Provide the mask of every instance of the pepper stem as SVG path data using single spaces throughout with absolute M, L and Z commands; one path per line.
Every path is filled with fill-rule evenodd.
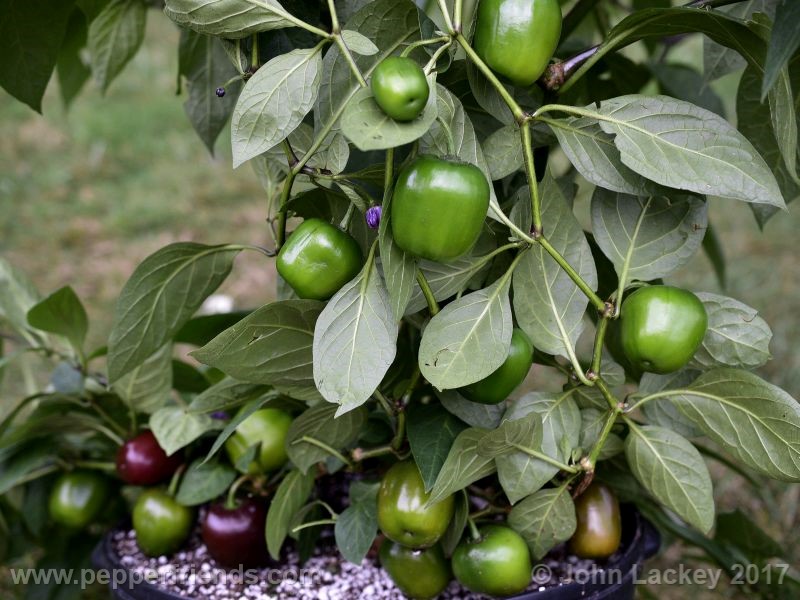
M 244 482 L 248 481 L 250 477 L 246 474 L 238 478 L 231 486 L 228 493 L 225 504 L 225 510 L 234 510 L 238 504 L 236 500 L 236 495 L 239 489 Z
M 473 518 L 468 517 L 467 522 L 469 527 L 470 533 L 472 540 L 476 541 L 480 539 L 480 533 L 475 522 Z

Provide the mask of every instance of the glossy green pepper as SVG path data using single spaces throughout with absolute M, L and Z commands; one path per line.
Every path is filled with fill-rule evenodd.
M 522 592 L 530 584 L 532 576 L 532 568 L 529 550 L 523 538 L 513 530 L 505 526 L 497 525 L 487 525 L 480 529 L 480 537 L 476 539 L 467 538 L 459 544 L 452 557 L 452 566 L 455 577 L 462 585 L 473 592 L 495 596 L 508 596 Z
M 575 507 L 577 522 L 577 527 L 569 543 L 570 551 L 581 558 L 602 559 L 611 556 L 619 547 L 621 539 L 621 524 L 620 509 L 618 501 L 612 490 L 602 483 L 594 482 L 575 500 Z
M 562 17 L 559 0 L 481 0 L 478 9 L 474 41 L 475 50 L 488 66 L 494 71 L 516 85 L 525 87 L 531 85 L 542 75 L 558 45 L 561 32 Z
M 620 314 L 620 337 L 624 353 L 633 366 L 643 371 L 663 374 L 675 371 L 686 365 L 699 347 L 706 333 L 708 321 L 704 306 L 697 296 L 686 290 L 668 286 L 649 286 L 638 289 L 624 300 Z
M 149 556 L 160 556 L 173 553 L 181 547 L 188 538 L 194 524 L 194 512 L 191 508 L 181 505 L 171 496 L 163 490 L 152 488 L 143 491 L 135 503 L 132 514 L 132 520 L 138 545 L 142 552 Z
M 480 234 L 488 210 L 490 195 L 489 184 L 483 172 L 474 165 L 450 161 L 430 156 L 420 156 L 404 168 L 399 174 L 391 204 L 391 223 L 394 240 L 400 248 L 416 256 L 439 262 L 451 261 L 466 253 L 474 245 Z
M 293 420 L 289 414 L 280 409 L 259 409 L 243 420 L 225 443 L 225 449 L 231 462 L 235 467 L 248 449 L 256 444 L 260 444 L 260 450 L 255 460 L 251 462 L 246 472 L 250 474 L 261 474 L 279 469 L 287 462 L 288 458 L 285 446 L 287 434 Z
M 388 470 L 382 479 L 378 494 L 377 505 L 378 525 L 386 537 L 395 542 L 411 548 L 426 548 L 435 544 L 446 531 L 454 512 L 454 498 L 450 496 L 426 508 L 430 494 L 425 492 L 423 480 L 415 463 L 411 460 L 397 463 Z
M 459 389 L 458 391 L 469 400 L 485 404 L 498 404 L 507 398 L 520 384 L 525 378 L 532 364 L 534 348 L 528 337 L 521 329 L 514 328 L 508 357 L 501 366 L 484 379 Z
M 412 549 L 387 539 L 382 544 L 379 552 L 381 565 L 404 595 L 414 600 L 428 600 L 436 597 L 446 588 L 452 578 L 450 566 L 439 543 L 427 549 Z
M 327 300 L 332 296 L 345 284 L 358 274 L 363 264 L 363 254 L 358 244 L 352 236 L 337 227 L 319 219 L 312 218 L 306 220 L 294 230 L 278 253 L 276 264 L 279 274 L 294 290 L 300 298 L 322 300 Z
M 49 512 L 53 521 L 70 528 L 81 529 L 94 522 L 105 509 L 110 497 L 111 487 L 109 479 L 100 473 L 95 471 L 78 470 L 62 474 L 56 481 L 51 491 L 49 499 Z
M 418 63 L 409 57 L 391 56 L 380 62 L 373 72 L 370 84 L 376 103 L 388 116 L 397 121 L 410 121 L 418 117 L 425 107 L 428 100 L 430 91 L 424 72 Z

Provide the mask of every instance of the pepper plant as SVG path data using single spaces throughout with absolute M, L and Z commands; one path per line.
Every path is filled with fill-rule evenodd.
M 427 560 L 437 563 L 454 552 L 463 535 L 481 537 L 475 521 L 503 519 L 499 536 L 521 535 L 535 561 L 576 531 L 575 501 L 597 477 L 672 535 L 698 546 L 731 573 L 743 557 L 759 564 L 782 551 L 743 514 L 717 515 L 707 460 L 720 462 L 758 486 L 763 477 L 800 483 L 800 404 L 752 371 L 769 361 L 770 328 L 741 299 L 666 286 L 670 275 L 704 251 L 724 284 L 724 256 L 708 217 L 709 203 L 746 202 L 761 225 L 780 216 L 798 192 L 798 105 L 800 77 L 795 1 L 700 0 L 685 6 L 635 0 L 624 8 L 588 0 L 558 4 L 548 0 L 374 0 L 307 2 L 264 0 L 165 0 L 164 13 L 181 28 L 179 79 L 188 86 L 187 115 L 210 150 L 229 118 L 233 168 L 249 162 L 265 187 L 265 240 L 214 246 L 187 241 L 162 248 L 139 265 L 121 292 L 107 349 L 107 377 L 100 377 L 101 392 L 129 407 L 134 429 L 143 414 L 167 455 L 183 450 L 214 458 L 242 422 L 258 410 L 278 408 L 293 415 L 284 446 L 288 460 L 276 473 L 249 475 L 272 500 L 266 524 L 267 549 L 276 558 L 287 539 L 333 525 L 338 548 L 347 560 L 360 562 L 375 541 L 384 490 L 375 483 L 393 462 L 417 472 L 428 507 L 447 502 L 449 523 Z M 138 49 L 147 10 L 140 0 L 114 0 L 100 8 L 81 1 L 55 15 L 65 42 L 38 54 L 36 68 L 50 73 L 56 63 L 64 99 L 71 100 L 81 32 L 87 34 L 91 73 L 104 89 Z M 278 299 L 246 314 L 200 319 L 193 315 L 231 272 L 237 255 L 248 250 L 279 260 Z M 40 329 L 65 338 L 79 351 L 71 358 L 87 374 L 76 334 L 84 317 L 69 292 L 36 303 L 18 329 L 32 348 L 46 348 Z M 336 472 L 360 472 L 343 511 L 322 500 L 314 481 Z M 704 84 L 743 68 L 736 101 L 739 130 L 726 120 L 721 100 Z M 200 386 L 164 394 L 190 366 L 171 362 L 175 342 L 195 344 L 191 356 L 204 366 Z M 666 61 L 673 47 L 702 34 L 705 74 Z M 24 81 L 4 66 L 0 84 L 36 109 L 48 79 Z M 195 475 L 209 464 L 197 459 L 183 481 L 214 481 L 219 496 L 232 482 L 230 465 L 218 480 Z M 579 189 L 591 195 L 590 231 L 584 231 L 572 209 Z M 514 395 L 532 359 L 540 391 Z M 516 30 L 497 15 L 530 7 L 531 20 Z M 244 472 L 260 450 L 258 444 L 240 448 L 234 465 Z M 637 62 L 622 50 L 640 41 L 649 58 Z M 21 287 L 12 270 L 4 271 L 5 294 Z M 18 10 L 35 38 L 34 6 Z M 209 414 L 238 411 L 226 426 Z M 788 587 L 758 587 L 762 593 L 792 594 Z M 742 540 L 741 527 L 746 527 L 761 544 Z M 0 314 L 13 324 L 16 313 L 3 306 Z M 30 472 L 11 483 L 30 486 Z

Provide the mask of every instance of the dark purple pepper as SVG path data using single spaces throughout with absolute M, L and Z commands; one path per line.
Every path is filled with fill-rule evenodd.
M 215 92 L 217 97 L 221 98 L 225 96 L 226 91 L 224 87 L 218 87 Z
M 380 223 L 382 212 L 382 206 L 373 206 L 368 209 L 365 216 L 367 225 L 372 229 L 378 228 Z

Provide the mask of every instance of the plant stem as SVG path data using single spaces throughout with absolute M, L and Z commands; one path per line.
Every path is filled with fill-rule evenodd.
M 416 270 L 416 279 L 426 300 L 431 317 L 439 313 L 440 308 L 428 283 L 419 265 Z
M 473 540 L 479 540 L 481 536 L 479 531 L 476 525 L 474 520 L 470 517 L 468 517 L 467 521 L 470 532 L 470 535 Z
M 254 73 L 258 69 L 260 65 L 259 50 L 258 33 L 256 33 L 251 36 L 252 41 L 251 54 L 251 69 Z
M 323 450 L 327 453 L 343 462 L 347 466 L 352 468 L 353 465 L 351 461 L 341 453 L 324 442 L 309 436 L 303 436 L 292 443 L 294 445 L 301 443 L 307 443 Z
M 536 240 L 561 267 L 588 298 L 592 304 L 597 310 L 601 311 L 605 309 L 605 303 L 591 288 L 588 284 L 556 249 L 550 243 L 544 236 Z
M 236 499 L 236 495 L 241 485 L 250 479 L 250 475 L 242 475 L 232 484 L 228 492 L 226 500 L 225 507 L 228 510 L 233 510 L 237 507 Z
M 619 412 L 620 408 L 619 406 L 620 404 L 619 400 L 614 396 L 604 379 L 598 375 L 597 379 L 594 382 L 595 386 L 599 389 L 604 397 L 607 401 L 611 410 Z
M 453 23 L 455 31 L 460 33 L 462 30 L 462 22 L 463 4 L 463 0 L 455 0 L 454 9 L 454 16 Z
M 172 477 L 166 493 L 171 497 L 174 497 L 177 492 L 179 484 L 183 475 L 186 470 L 186 464 L 182 464 L 175 472 Z
M 426 65 L 424 69 L 426 76 L 430 74 L 435 68 L 439 58 L 442 54 L 450 48 L 452 41 L 448 39 L 448 41 L 435 51 Z
M 656 399 L 682 395 L 690 395 L 705 398 L 712 400 L 719 400 L 719 398 L 713 395 L 690 389 L 671 389 L 658 392 L 646 396 L 627 408 L 624 412 L 629 413 L 649 402 Z
M 432 45 L 438 43 L 443 43 L 450 42 L 451 38 L 448 36 L 442 36 L 423 40 L 419 40 L 415 42 L 411 43 L 401 52 L 400 56 L 405 57 L 409 55 L 416 48 L 428 45 Z
M 513 447 L 522 452 L 532 457 L 547 463 L 558 468 L 563 471 L 571 473 L 576 473 L 580 471 L 577 467 L 571 466 L 554 459 L 547 455 L 534 449 L 518 444 L 512 444 Z
M 373 393 L 373 395 L 379 403 L 388 416 L 392 417 L 394 416 L 394 412 L 389 401 L 380 391 L 376 389 Z
M 304 523 L 292 529 L 292 533 L 296 533 L 304 529 L 320 526 L 336 525 L 336 520 L 332 518 L 330 519 L 323 519 Z
M 391 442 L 391 448 L 395 451 L 399 451 L 402 446 L 405 439 L 405 434 L 406 416 L 404 410 L 400 410 L 397 414 L 397 426 L 395 434 Z
M 364 88 L 368 86 L 354 59 L 349 49 L 344 42 L 341 34 L 337 33 L 334 37 L 336 43 L 342 53 L 352 72 L 361 87 Z
M 310 24 L 282 9 L 275 8 L 273 4 L 268 6 L 261 4 L 265 9 L 278 15 L 284 19 L 291 22 L 296 26 L 312 33 L 320 37 L 329 39 L 331 35 L 327 32 Z
M 598 322 L 594 343 L 592 363 L 590 368 L 592 372 L 598 375 L 600 374 L 602 355 L 603 344 L 609 322 L 609 318 L 602 316 Z
M 287 175 L 282 189 L 278 214 L 278 223 L 276 241 L 276 246 L 279 251 L 286 239 L 286 220 L 287 206 L 291 193 L 292 187 L 297 174 L 292 167 Z
M 100 470 L 112 473 L 116 471 L 116 467 L 115 463 L 106 461 L 78 460 L 73 463 L 74 467 L 89 469 Z
M 360 462 L 370 458 L 374 458 L 393 454 L 397 454 L 394 448 L 390 444 L 367 449 L 356 448 L 351 452 L 354 462 Z
M 343 231 L 347 231 L 355 209 L 355 205 L 351 202 L 348 207 L 344 216 L 340 224 L 339 228 L 343 230 Z
M 514 99 L 505 87 L 478 55 L 461 33 L 457 33 L 456 39 L 470 59 L 481 72 L 492 84 L 507 104 L 516 120 L 521 123 L 525 120 L 525 112 Z
M 609 411 L 606 421 L 599 437 L 588 456 L 588 467 L 593 471 L 597 462 L 598 457 L 608 438 L 619 414 L 619 408 Z
M 538 186 L 535 170 L 534 159 L 532 145 L 532 136 L 529 123 L 525 122 L 520 125 L 520 129 L 523 149 L 526 175 L 528 180 L 531 198 L 531 202 L 533 222 L 533 229 L 536 235 L 542 235 L 542 224 L 541 209 Z
M 327 2 L 331 19 L 332 27 L 332 33 L 336 35 L 340 34 L 340 26 L 334 0 L 329 0 Z
M 123 438 L 127 437 L 127 431 L 112 418 L 108 414 L 105 410 L 94 401 L 92 399 L 91 404 L 92 408 L 98 415 L 105 422 L 120 436 Z
M 452 131 L 450 127 L 441 116 L 437 116 L 436 120 L 441 126 L 445 133 L 447 146 L 447 150 L 448 154 L 452 156 L 456 156 L 456 151 L 454 139 L 452 133 Z

